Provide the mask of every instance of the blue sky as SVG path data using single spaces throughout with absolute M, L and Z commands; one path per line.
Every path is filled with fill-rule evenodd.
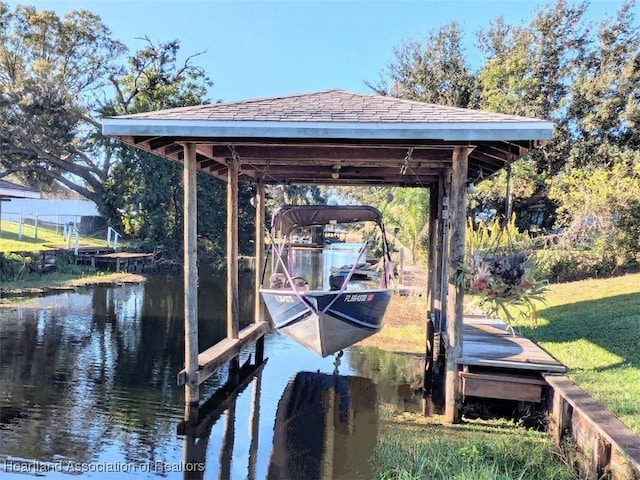
M 406 40 L 417 38 L 453 20 L 462 24 L 471 54 L 476 31 L 489 25 L 490 20 L 502 15 L 509 23 L 528 21 L 538 6 L 549 3 L 529 0 L 501 0 L 347 1 L 223 1 L 119 0 L 9 1 L 10 6 L 27 2 L 41 9 L 52 9 L 61 15 L 72 9 L 88 9 L 99 15 L 117 38 L 134 50 L 145 45 L 140 38 L 147 36 L 155 42 L 181 38 L 182 54 L 206 52 L 194 61 L 204 68 L 214 82 L 209 99 L 228 101 L 340 88 L 356 92 L 371 93 L 364 80 L 375 81 L 387 64 L 393 60 L 393 49 Z M 621 0 L 593 0 L 587 12 L 590 19 L 598 21 L 607 14 L 613 16 L 621 4 Z

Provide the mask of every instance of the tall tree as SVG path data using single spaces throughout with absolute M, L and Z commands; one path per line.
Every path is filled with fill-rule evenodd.
M 92 139 L 94 147 L 120 159 L 118 165 L 114 166 L 109 177 L 103 181 L 103 210 L 110 219 L 121 218 L 124 232 L 129 235 L 148 240 L 151 244 L 166 243 L 178 246 L 182 229 L 182 190 L 181 170 L 179 165 L 157 156 L 128 147 L 104 137 L 98 132 L 94 132 Z M 178 63 L 179 44 L 178 40 L 155 44 L 146 38 L 147 46 L 128 58 L 128 67 L 112 71 L 109 76 L 108 83 L 114 93 L 113 97 L 101 101 L 97 111 L 100 116 L 115 116 L 202 103 L 210 82 L 202 69 L 191 65 L 191 57 L 183 64 Z
M 498 174 L 493 183 L 480 187 L 481 208 L 493 208 L 500 213 L 506 213 L 505 204 L 512 204 L 520 228 L 528 229 L 534 226 L 550 227 L 553 223 L 554 206 L 548 198 L 548 180 L 562 170 L 571 147 L 572 125 L 567 113 L 578 69 L 589 49 L 591 31 L 584 18 L 587 3 L 572 4 L 564 0 L 558 0 L 553 4 L 539 9 L 529 24 L 508 25 L 499 17 L 488 28 L 478 33 L 478 44 L 486 60 L 478 73 L 482 108 L 499 112 L 554 120 L 556 126 L 553 139 L 544 147 L 536 150 L 513 166 L 509 189 L 506 185 L 506 174 Z M 506 200 L 497 192 L 512 192 L 515 198 Z
M 574 140 L 584 143 L 580 149 L 572 154 L 571 163 L 576 166 L 581 166 L 591 163 L 602 165 L 609 163 L 609 159 L 600 155 L 593 155 L 601 144 L 614 144 L 620 147 L 635 148 L 640 147 L 640 28 L 636 25 L 633 10 L 634 2 L 626 2 L 613 18 L 603 20 L 600 24 L 594 46 L 577 66 L 577 77 L 573 85 L 567 115 L 570 121 Z
M 431 103 L 462 107 L 473 106 L 477 101 L 474 94 L 476 90 L 474 77 L 470 72 L 463 46 L 462 32 L 457 22 L 452 22 L 430 33 L 426 38 L 410 40 L 394 50 L 395 60 L 388 65 L 377 84 L 367 82 L 368 86 L 379 94 L 388 95 Z
M 56 181 L 94 201 L 100 209 L 106 210 L 104 185 L 121 157 L 131 154 L 119 144 L 101 136 L 99 116 L 139 112 L 153 109 L 201 103 L 210 83 L 203 71 L 192 64 L 193 56 L 182 63 L 178 62 L 179 41 L 154 44 L 147 40 L 147 46 L 129 57 L 125 65 L 121 61 L 127 51 L 123 44 L 111 38 L 111 33 L 97 15 L 87 11 L 74 11 L 61 18 L 51 11 L 38 11 L 32 7 L 17 6 L 13 13 L 0 2 L 0 164 L 2 175 L 14 173 L 42 187 Z
M 104 87 L 118 57 L 124 53 L 125 47 L 119 42 L 112 39 L 109 30 L 97 16 L 87 11 L 73 11 L 61 19 L 51 11 L 37 11 L 34 7 L 18 6 L 12 13 L 5 4 L 0 3 L 0 165 L 5 174 L 14 173 L 26 178 L 31 183 L 38 182 L 41 186 L 56 181 L 101 205 L 102 183 L 113 164 L 110 154 L 97 159 L 86 145 L 94 131 L 100 127 L 98 119 L 92 115 L 92 96 Z

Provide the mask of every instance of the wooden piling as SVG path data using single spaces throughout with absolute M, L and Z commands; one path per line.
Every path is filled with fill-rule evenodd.
M 429 201 L 429 218 L 428 233 L 429 243 L 428 266 L 428 307 L 426 322 L 426 339 L 424 383 L 423 387 L 424 391 L 423 414 L 428 416 L 434 412 L 432 397 L 433 366 L 434 360 L 435 320 L 436 316 L 435 307 L 435 298 L 437 293 L 439 293 L 439 287 L 436 291 L 436 285 L 438 282 L 437 274 L 438 250 L 438 239 L 439 235 L 438 222 L 438 208 L 439 186 L 437 183 L 430 188 Z
M 199 400 L 199 386 L 196 376 L 198 368 L 198 320 L 197 297 L 197 179 L 196 150 L 194 144 L 188 143 L 183 145 L 184 153 L 183 181 L 184 187 L 184 293 L 185 359 L 186 380 L 185 385 L 185 404 L 197 404 Z
M 259 181 L 257 185 L 257 190 L 255 198 L 255 287 L 254 298 L 255 305 L 254 309 L 255 315 L 254 320 L 257 324 L 262 321 L 263 317 L 262 305 L 259 291 L 261 286 L 264 257 L 264 237 L 265 215 L 265 187 L 263 182 Z
M 457 361 L 463 354 L 463 310 L 464 294 L 463 285 L 456 282 L 461 264 L 464 260 L 465 248 L 465 237 L 467 202 L 467 177 L 469 149 L 465 147 L 455 147 L 453 151 L 450 196 L 450 229 L 448 266 L 447 327 L 446 389 L 445 394 L 445 420 L 450 423 L 460 423 L 462 415 L 462 397 L 460 389 L 459 367 Z
M 227 338 L 238 339 L 239 333 L 239 304 L 238 281 L 238 220 L 237 216 L 238 210 L 238 180 L 239 166 L 236 159 L 228 159 L 228 165 L 227 188 Z
M 446 362 L 447 295 L 446 278 L 448 252 L 449 218 L 449 200 L 448 196 L 450 188 L 450 169 L 446 169 L 444 173 L 439 175 L 438 188 L 438 232 L 437 245 L 438 259 L 435 270 L 433 308 L 435 315 L 435 326 L 438 338 L 434 338 L 434 342 L 437 340 L 434 350 L 435 357 L 433 366 L 432 381 L 432 400 L 435 414 L 444 414 L 445 408 Z

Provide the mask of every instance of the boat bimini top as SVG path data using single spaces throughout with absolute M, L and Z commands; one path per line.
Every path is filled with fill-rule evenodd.
M 294 229 L 303 227 L 352 223 L 370 221 L 374 222 L 384 231 L 381 212 L 376 207 L 368 206 L 304 205 L 286 205 L 280 207 L 275 210 L 272 216 L 271 230 L 272 234 L 283 236 L 290 234 Z

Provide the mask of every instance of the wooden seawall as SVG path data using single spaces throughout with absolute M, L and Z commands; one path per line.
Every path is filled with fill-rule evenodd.
M 571 445 L 582 475 L 586 478 L 640 479 L 640 438 L 613 415 L 596 402 L 565 375 L 568 369 L 530 340 L 517 334 L 513 334 L 503 322 L 482 316 L 467 315 L 464 319 L 464 332 L 463 355 L 459 360 L 462 397 L 489 398 L 537 403 L 548 415 L 548 429 L 559 448 Z

